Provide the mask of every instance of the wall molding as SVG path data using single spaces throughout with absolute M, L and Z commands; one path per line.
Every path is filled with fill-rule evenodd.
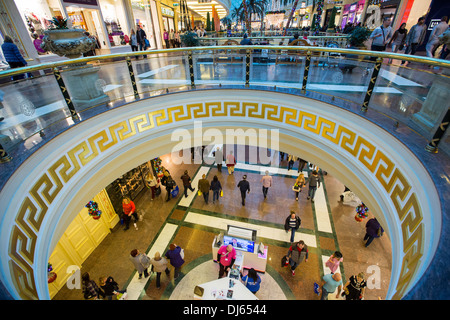
M 401 299 L 419 279 L 433 258 L 441 230 L 441 211 L 439 197 L 434 183 L 421 163 L 407 147 L 384 130 L 362 117 L 331 105 L 304 97 L 253 90 L 208 90 L 208 91 L 180 93 L 157 97 L 132 103 L 96 116 L 80 123 L 47 143 L 22 164 L 9 180 L 0 195 L 0 201 L 5 205 L 0 214 L 1 228 L 0 264 L 2 281 L 16 299 L 49 299 L 45 270 L 47 261 L 57 241 L 85 203 L 119 175 L 154 157 L 171 152 L 178 141 L 171 141 L 170 136 L 174 129 L 183 128 L 193 132 L 194 121 L 203 121 L 204 128 L 216 128 L 224 133 L 227 128 L 262 128 L 279 130 L 280 147 L 283 151 L 300 155 L 324 168 L 360 195 L 385 227 L 392 243 L 392 273 L 387 299 Z

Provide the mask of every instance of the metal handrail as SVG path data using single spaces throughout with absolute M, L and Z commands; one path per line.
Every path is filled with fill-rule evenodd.
M 336 53 L 340 54 L 375 58 L 374 67 L 362 106 L 361 111 L 367 111 L 383 59 L 387 58 L 419 63 L 445 68 L 450 68 L 450 61 L 425 57 L 414 56 L 405 54 L 364 50 L 347 49 L 312 46 L 281 46 L 259 45 L 229 45 L 227 46 L 189 47 L 133 52 L 85 57 L 64 61 L 54 62 L 1 71 L 0 72 L 0 78 L 49 69 L 51 69 L 62 92 L 64 99 L 73 119 L 78 120 L 78 114 L 72 102 L 63 79 L 60 73 L 60 67 L 75 65 L 82 65 L 90 62 L 107 61 L 116 59 L 120 61 L 126 61 L 127 64 L 135 98 L 139 100 L 139 93 L 137 89 L 131 57 L 148 56 L 155 56 L 175 53 L 180 53 L 187 56 L 189 65 L 191 88 L 196 89 L 195 83 L 193 53 L 198 52 L 207 52 L 224 50 L 229 51 L 245 52 L 245 87 L 249 87 L 250 81 L 250 68 L 251 54 L 253 50 L 265 50 L 280 52 L 293 51 L 296 53 L 303 50 L 306 54 L 301 93 L 305 93 L 308 80 L 308 76 L 309 68 L 313 53 Z M 443 133 L 439 133 L 439 138 L 433 138 L 427 150 L 434 153 L 437 149 L 437 144 L 443 135 Z M 8 155 L 0 144 L 0 160 L 4 160 Z M 434 136 L 438 135 L 438 131 Z
M 367 56 L 381 58 L 388 58 L 425 64 L 445 68 L 450 68 L 450 61 L 446 60 L 396 53 L 349 49 L 321 47 L 307 46 L 290 46 L 244 45 L 235 45 L 231 46 L 192 47 L 175 48 L 147 51 L 132 52 L 79 58 L 70 60 L 47 63 L 31 66 L 0 71 L 0 77 L 11 76 L 20 74 L 76 64 L 107 60 L 121 58 L 125 60 L 128 57 L 134 57 L 146 55 L 149 56 L 161 54 L 184 52 L 192 52 L 210 50 L 227 50 L 264 49 L 275 51 L 280 50 L 314 52 L 322 53 L 322 52 L 346 54 L 351 55 Z

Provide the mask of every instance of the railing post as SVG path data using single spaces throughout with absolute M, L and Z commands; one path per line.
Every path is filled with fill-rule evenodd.
M 304 94 L 306 93 L 306 89 L 308 78 L 310 65 L 311 59 L 311 55 L 312 55 L 311 51 L 308 51 L 307 54 L 305 62 L 305 67 L 304 71 L 303 80 L 302 86 L 301 93 Z
M 446 113 L 442 121 L 433 137 L 431 141 L 425 148 L 426 151 L 433 153 L 437 153 L 438 151 L 438 144 L 445 133 L 449 125 L 450 119 L 450 108 L 449 108 Z
M 139 95 L 137 87 L 132 64 L 131 59 L 128 55 L 126 58 L 126 60 L 130 77 L 132 85 L 135 98 L 135 99 L 139 99 Z
M 193 62 L 192 51 L 190 51 L 188 52 L 188 56 L 189 70 L 190 74 L 191 88 L 194 89 L 195 89 L 195 82 L 194 69 Z
M 246 49 L 246 74 L 245 87 L 249 87 L 250 75 L 250 61 L 251 57 L 250 56 L 251 52 L 250 49 Z
M 375 64 L 374 70 L 373 70 L 366 94 L 364 100 L 363 104 L 361 108 L 361 111 L 366 112 L 372 95 L 379 72 L 381 68 L 382 58 L 378 57 Z
M 56 79 L 60 89 L 62 93 L 66 103 L 70 111 L 71 115 L 74 120 L 78 120 L 79 118 L 74 106 L 64 82 L 61 75 L 59 70 L 58 67 L 54 67 L 56 68 L 53 68 L 53 73 Z
M 8 162 L 12 160 L 12 157 L 9 155 L 8 154 L 4 147 L 0 144 L 0 163 L 3 163 Z

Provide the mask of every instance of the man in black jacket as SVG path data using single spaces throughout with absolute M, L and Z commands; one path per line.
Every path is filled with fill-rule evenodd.
M 195 189 L 191 187 L 191 179 L 189 175 L 187 169 L 181 177 L 181 179 L 183 182 L 184 189 L 184 193 L 185 197 L 188 197 L 187 192 L 188 189 L 194 192 Z
M 137 25 L 136 38 L 137 42 L 139 46 L 139 50 L 142 51 L 144 48 L 145 50 L 145 44 L 146 34 L 144 30 L 139 27 L 141 26 Z
M 248 193 L 250 193 L 250 185 L 248 181 L 246 180 L 247 176 L 245 174 L 243 177 L 243 180 L 240 181 L 237 186 L 240 190 L 241 191 L 242 205 L 245 206 L 246 191 Z

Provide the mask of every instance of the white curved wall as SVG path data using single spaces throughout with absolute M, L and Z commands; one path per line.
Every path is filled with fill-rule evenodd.
M 171 152 L 178 142 L 170 139 L 173 129 L 185 128 L 193 132 L 194 120 L 203 121 L 203 128 L 214 127 L 224 132 L 228 128 L 252 128 L 279 129 L 279 148 L 286 152 L 299 155 L 324 168 L 360 195 L 388 232 L 393 248 L 391 281 L 387 298 L 401 298 L 423 273 L 434 255 L 440 232 L 441 211 L 435 186 L 420 162 L 405 146 L 380 128 L 352 113 L 314 100 L 291 95 L 250 90 L 208 90 L 166 95 L 137 102 L 112 110 L 81 123 L 51 141 L 33 154 L 12 176 L 0 195 L 2 205 L 0 238 L 1 274 L 2 280 L 16 299 L 48 299 L 46 269 L 49 256 L 64 231 L 85 204 L 106 185 L 122 174 L 150 159 Z

